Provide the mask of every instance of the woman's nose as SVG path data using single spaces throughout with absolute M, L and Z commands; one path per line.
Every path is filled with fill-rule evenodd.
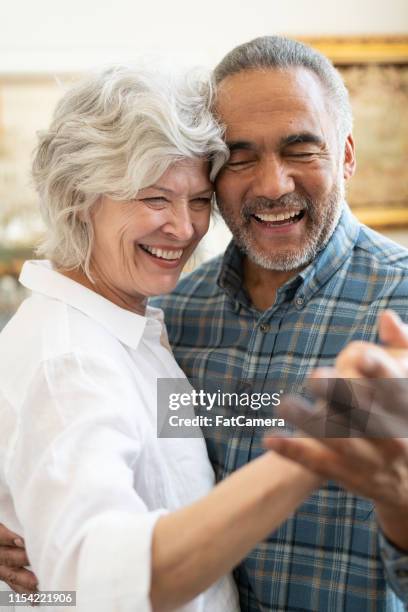
M 194 229 L 191 216 L 191 212 L 189 209 L 188 205 L 180 204 L 176 204 L 173 208 L 171 218 L 163 228 L 163 231 L 170 233 L 180 241 L 187 241 L 191 239 L 194 234 Z

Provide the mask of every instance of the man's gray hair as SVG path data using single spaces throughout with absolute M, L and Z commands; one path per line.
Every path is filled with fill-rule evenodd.
M 277 36 L 263 36 L 236 47 L 226 55 L 216 67 L 214 71 L 214 77 L 217 85 L 227 77 L 243 71 L 273 69 L 283 70 L 295 67 L 303 67 L 315 73 L 327 92 L 329 101 L 329 111 L 333 114 L 339 133 L 339 139 L 341 146 L 352 129 L 352 112 L 348 92 L 341 76 L 327 57 L 304 43 L 283 37 Z
M 154 183 L 172 163 L 185 158 L 207 158 L 211 165 L 210 178 L 214 178 L 228 156 L 221 129 L 211 113 L 212 87 L 210 77 L 202 72 L 192 71 L 177 77 L 158 70 L 148 71 L 132 67 L 119 66 L 104 70 L 87 78 L 66 92 L 57 106 L 49 129 L 40 133 L 32 168 L 33 181 L 40 198 L 40 206 L 47 230 L 45 237 L 38 250 L 60 268 L 69 269 L 81 266 L 88 275 L 93 235 L 89 212 L 102 194 L 121 201 L 134 198 L 139 190 Z

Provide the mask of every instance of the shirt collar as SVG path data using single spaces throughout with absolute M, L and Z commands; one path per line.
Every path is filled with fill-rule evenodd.
M 335 273 L 351 254 L 359 235 L 361 225 L 349 209 L 348 204 L 344 203 L 339 221 L 327 245 L 321 250 L 310 264 L 296 276 L 280 287 L 277 293 L 277 302 L 284 299 L 292 298 L 294 294 L 301 294 L 302 304 L 306 303 Z M 243 254 L 232 239 L 226 250 L 217 281 L 218 285 L 234 300 L 250 306 L 248 297 L 243 287 Z
M 248 302 L 248 299 L 243 288 L 243 254 L 232 240 L 227 247 L 223 257 L 222 264 L 219 275 L 218 276 L 217 283 L 230 297 L 233 300 Z
M 22 285 L 32 291 L 60 301 L 80 311 L 101 325 L 121 342 L 136 350 L 143 335 L 149 332 L 160 334 L 162 330 L 162 311 L 158 309 L 148 306 L 146 310 L 146 316 L 130 312 L 114 304 L 100 295 L 54 270 L 51 263 L 45 260 L 39 261 L 26 261 L 22 269 L 19 280 Z

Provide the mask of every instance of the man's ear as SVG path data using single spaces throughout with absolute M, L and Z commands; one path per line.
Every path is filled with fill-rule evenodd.
M 344 150 L 343 169 L 343 176 L 345 180 L 349 179 L 354 175 L 356 167 L 355 149 L 354 140 L 352 134 L 349 134 L 346 139 L 345 144 Z

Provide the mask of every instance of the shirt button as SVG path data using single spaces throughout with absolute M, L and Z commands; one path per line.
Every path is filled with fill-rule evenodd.
M 304 302 L 304 297 L 302 296 L 298 296 L 295 300 L 296 306 L 300 307 L 303 306 Z
M 267 333 L 270 329 L 270 324 L 266 323 L 261 323 L 259 327 L 260 331 L 263 333 Z

